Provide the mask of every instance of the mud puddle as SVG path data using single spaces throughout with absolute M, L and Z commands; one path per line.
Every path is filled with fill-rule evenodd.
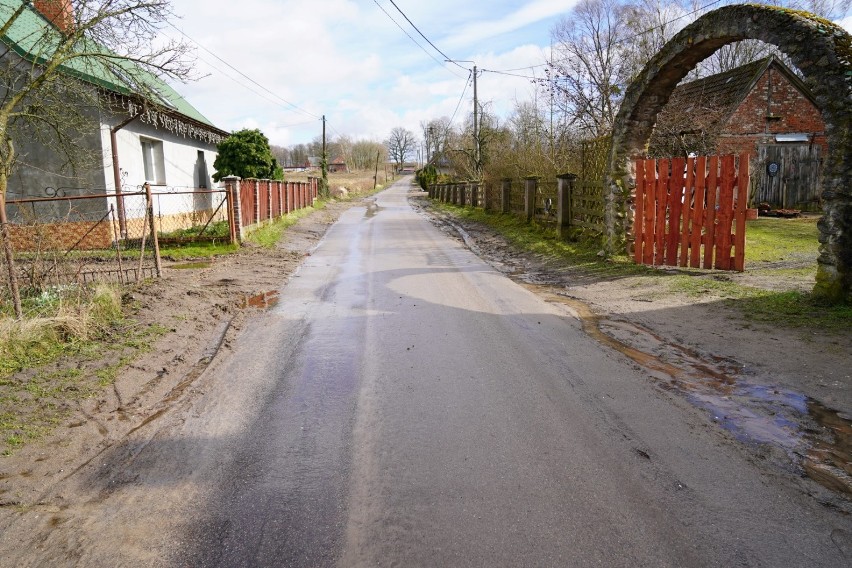
M 380 212 L 382 208 L 376 204 L 375 200 L 371 200 L 367 202 L 365 214 L 365 218 L 372 218 L 376 216 Z
M 274 290 L 272 291 L 267 291 L 244 297 L 239 304 L 239 307 L 243 309 L 251 307 L 261 309 L 266 309 L 271 308 L 277 305 L 279 301 L 279 291 Z
M 711 361 L 686 348 L 676 345 L 632 322 L 612 320 L 594 313 L 587 305 L 546 285 L 529 283 L 524 276 L 512 276 L 522 285 L 549 301 L 566 305 L 577 314 L 586 333 L 599 342 L 620 352 L 651 371 L 651 375 L 663 389 L 680 394 L 695 406 L 708 412 L 712 420 L 740 441 L 752 446 L 779 450 L 786 458 L 786 466 L 835 492 L 852 498 L 852 420 L 837 411 L 826 407 L 819 402 L 793 390 L 750 382 L 737 363 L 720 358 Z

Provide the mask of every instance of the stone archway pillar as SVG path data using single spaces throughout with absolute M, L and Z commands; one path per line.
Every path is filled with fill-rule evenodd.
M 703 16 L 679 32 L 647 65 L 627 90 L 614 126 L 607 179 L 607 239 L 609 252 L 625 247 L 632 220 L 628 213 L 635 178 L 631 158 L 645 153 L 659 111 L 667 102 L 676 85 L 701 61 L 726 44 L 745 39 L 756 39 L 777 46 L 804 75 L 804 81 L 813 94 L 824 119 L 829 150 L 824 163 L 822 190 L 824 214 L 819 223 L 820 247 L 815 294 L 833 301 L 852 301 L 852 36 L 831 22 L 808 13 L 771 6 L 735 5 L 720 8 Z

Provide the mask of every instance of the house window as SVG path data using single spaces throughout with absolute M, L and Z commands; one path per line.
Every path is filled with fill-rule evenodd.
M 162 141 L 143 138 L 140 139 L 142 150 L 144 167 L 145 181 L 152 184 L 165 185 L 165 173 L 164 162 L 163 145 Z

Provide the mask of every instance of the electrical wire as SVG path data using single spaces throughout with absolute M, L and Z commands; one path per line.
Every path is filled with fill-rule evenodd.
M 166 22 L 171 27 L 201 49 L 205 51 L 250 82 L 291 107 L 296 111 L 316 119 L 320 119 L 320 117 L 312 113 L 285 99 L 273 91 L 267 88 L 244 73 L 210 50 L 189 36 L 170 22 Z
M 627 37 L 615 41 L 610 45 L 618 45 L 635 39 L 664 27 L 680 19 L 696 14 L 726 0 L 714 0 L 692 11 L 673 18 L 661 24 L 652 27 Z M 540 67 L 550 65 L 546 62 L 538 64 L 519 68 L 500 70 L 487 70 L 483 69 L 484 72 L 488 72 L 502 74 L 510 74 L 511 72 Z M 520 77 L 535 79 L 534 77 L 521 76 L 517 75 Z M 583 52 L 589 54 L 593 52 Z
M 462 76 L 454 72 L 427 50 L 408 33 L 385 9 L 377 0 L 373 0 L 374 2 L 385 14 L 405 35 L 432 59 L 449 72 L 462 79 Z
M 460 64 L 452 60 L 452 58 L 447 55 L 436 46 L 432 41 L 427 38 L 399 7 L 393 0 L 389 0 L 390 2 L 396 9 L 427 43 L 431 46 L 440 54 L 444 57 L 445 61 L 449 62 L 454 64 L 460 68 L 465 69 Z
M 465 86 L 453 114 L 450 119 L 448 124 L 452 124 L 453 121 L 460 107 L 466 93 L 467 89 L 470 84 L 472 75 L 472 71 L 469 71 L 469 75 L 466 81 Z

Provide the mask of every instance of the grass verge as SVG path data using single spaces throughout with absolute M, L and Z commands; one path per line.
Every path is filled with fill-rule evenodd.
M 285 230 L 293 225 L 300 219 L 312 213 L 325 207 L 327 202 L 323 200 L 317 200 L 313 206 L 306 207 L 289 213 L 271 222 L 265 224 L 257 228 L 247 235 L 246 240 L 262 247 L 267 248 L 274 247 L 276 243 L 280 240 Z
M 593 243 L 564 241 L 556 237 L 553 231 L 544 229 L 513 215 L 487 213 L 479 210 L 432 202 L 432 206 L 461 219 L 485 224 L 495 230 L 514 246 L 545 258 L 563 261 L 582 276 L 604 279 L 633 276 L 655 278 L 664 292 L 699 298 L 709 295 L 721 299 L 727 307 L 739 313 L 745 319 L 770 325 L 838 333 L 847 332 L 852 322 L 852 305 L 826 305 L 810 293 L 796 290 L 770 290 L 738 283 L 726 272 L 679 271 L 671 272 L 634 264 L 626 255 L 605 259 L 598 256 L 598 247 Z M 815 258 L 817 245 L 817 217 L 808 217 L 800 219 L 762 219 L 748 226 L 747 260 L 757 265 L 752 272 L 782 278 L 792 275 L 806 276 L 814 272 L 816 267 L 791 268 L 783 266 L 777 269 L 768 268 L 765 264 L 799 258 Z
M 45 290 L 39 297 L 26 299 L 27 317 L 21 322 L 6 314 L 0 316 L 0 455 L 9 455 L 28 441 L 42 437 L 63 421 L 73 409 L 74 402 L 96 395 L 103 387 L 112 384 L 118 372 L 139 354 L 150 348 L 152 340 L 166 331 L 158 326 L 140 327 L 124 316 L 118 288 L 102 285 L 92 289 L 66 288 Z M 52 364 L 70 357 L 77 365 L 60 367 Z

